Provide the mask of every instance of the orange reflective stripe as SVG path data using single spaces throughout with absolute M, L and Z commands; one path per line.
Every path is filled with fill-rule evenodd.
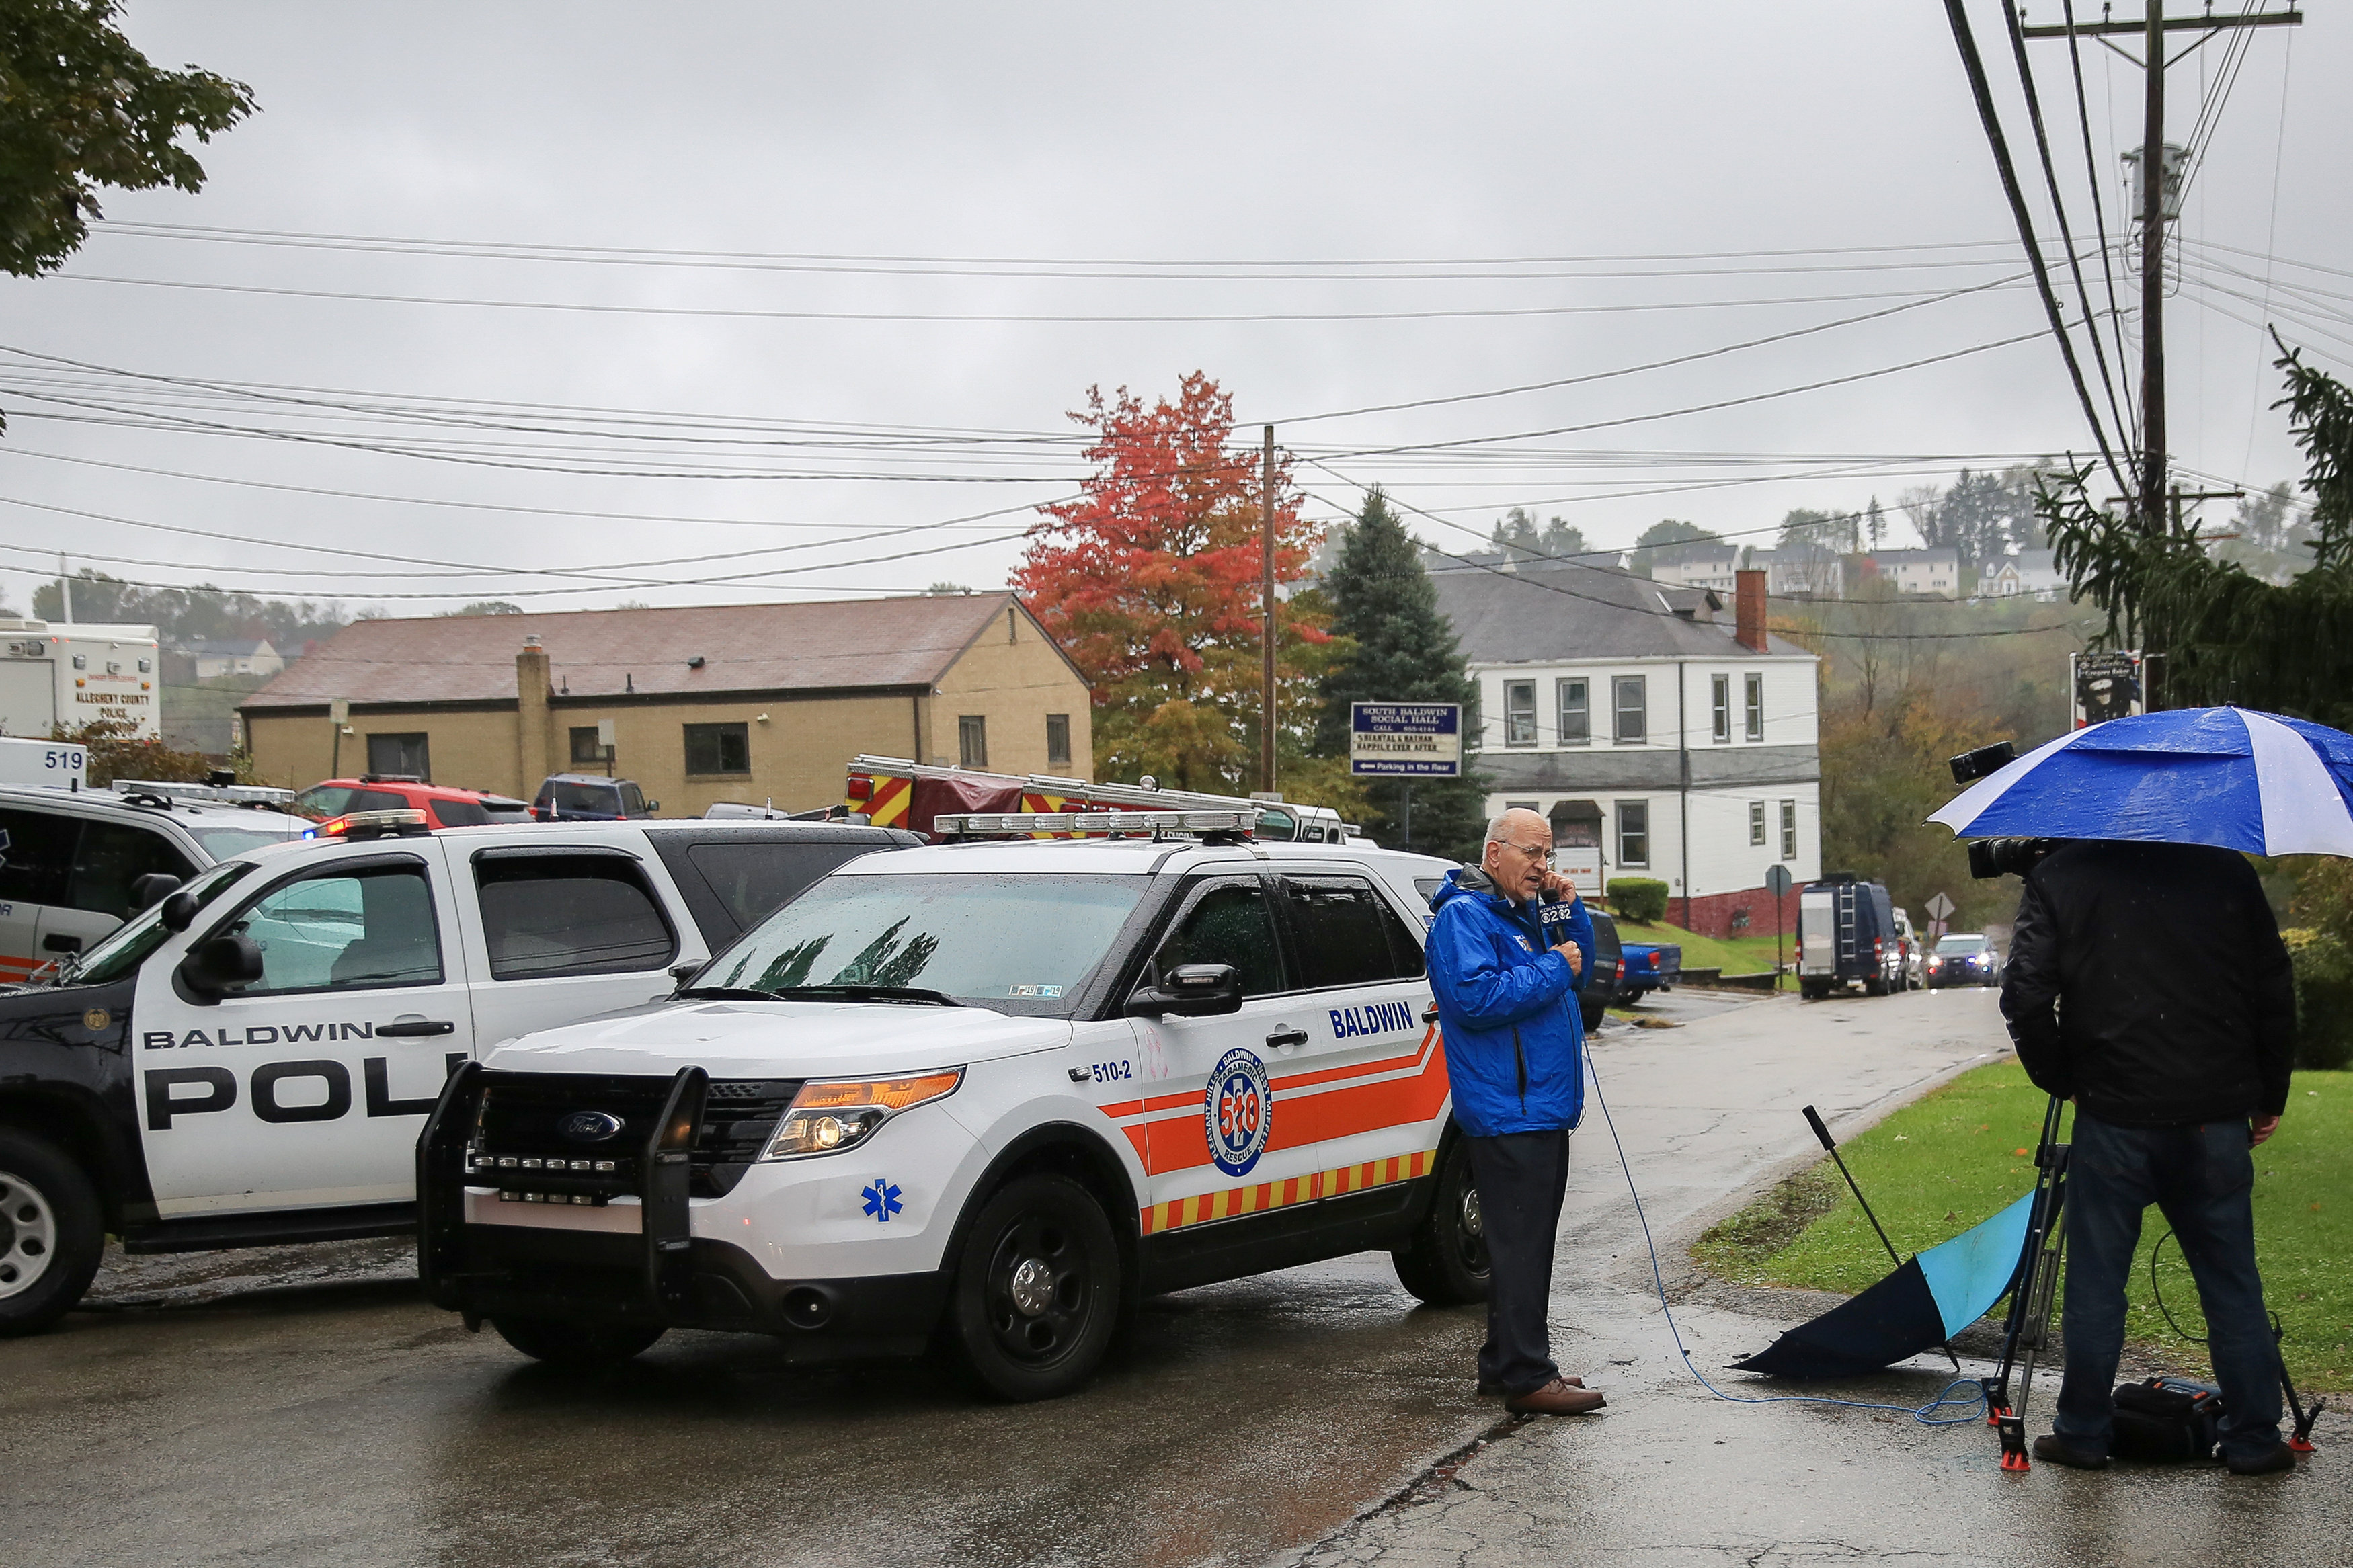
M 1356 1165 L 1340 1167 L 1309 1175 L 1225 1189 L 1147 1205 L 1139 1210 L 1139 1227 L 1144 1235 L 1290 1206 L 1426 1176 L 1435 1167 L 1435 1149 Z

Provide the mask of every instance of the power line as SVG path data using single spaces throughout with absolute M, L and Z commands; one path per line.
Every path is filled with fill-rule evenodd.
M 932 257 L 893 254 L 705 250 L 421 238 L 105 220 L 90 225 L 95 232 L 237 242 L 306 241 L 333 247 L 411 247 L 487 256 L 526 253 L 537 258 L 649 258 L 700 265 L 724 262 L 876 264 L 1014 267 L 1148 267 L 1215 268 L 1296 267 L 1363 268 L 1391 267 L 1495 267 L 1734 259 L 1832 255 L 1883 255 L 1996 248 L 2007 241 L 1950 241 L 1870 247 L 1839 247 L 1683 253 L 1617 253 L 1574 256 L 1279 259 L 987 257 Z
M 2126 486 L 2085 382 L 2040 247 L 1991 97 L 1989 86 L 1962 0 L 1945 0 L 1947 12 L 1985 132 L 2045 310 L 2084 415 L 2106 466 L 2121 488 Z
M 2101 195 L 2102 172 L 2094 147 L 2079 45 L 2074 30 L 2073 0 L 2063 0 L 2070 62 L 2090 195 L 2094 214 L 2104 282 L 2108 301 L 2110 331 L 2115 342 L 2119 372 L 2127 361 L 2122 311 L 2116 295 L 2114 261 L 2105 219 L 2105 204 Z M 2137 422 L 2130 378 L 2119 374 L 2125 414 L 2119 424 L 2119 440 L 2129 444 Z M 2097 329 L 2092 329 L 2095 347 L 2099 342 Z
M 47 279 L 271 298 L 666 318 L 920 324 L 1321 324 L 1370 321 L 1547 318 L 1668 310 L 1762 307 L 1926 297 L 1924 290 L 1887 290 L 1796 297 L 1581 305 L 1346 311 L 1272 311 L 1208 313 L 1051 313 L 809 310 L 645 305 L 405 295 L 58 272 Z

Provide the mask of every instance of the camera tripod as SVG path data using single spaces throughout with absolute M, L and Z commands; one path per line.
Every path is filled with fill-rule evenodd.
M 1979 1380 L 1985 1393 L 1989 1424 L 1996 1427 L 2000 1440 L 2000 1468 L 2006 1471 L 2023 1472 L 2031 1468 L 2024 1424 L 2036 1359 L 2051 1343 L 2051 1309 L 2063 1261 L 2064 1237 L 2061 1220 L 2071 1144 L 2058 1142 L 2064 1101 L 2053 1095 L 2049 1101 L 2035 1158 L 2037 1176 L 2024 1247 L 2006 1322 L 2004 1352 L 1998 1373 Z M 2300 1399 L 2281 1355 L 2278 1363 L 2281 1384 L 2294 1423 L 2288 1445 L 2299 1453 L 2311 1453 L 2310 1430 L 2326 1402 L 2316 1400 L 2307 1408 Z M 2015 1403 L 2011 1403 L 2010 1380 L 2014 1370 L 2020 1378 Z M 2274 1315 L 2274 1343 L 2283 1336 Z

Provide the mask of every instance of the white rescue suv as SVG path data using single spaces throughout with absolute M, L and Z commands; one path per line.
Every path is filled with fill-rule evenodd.
M 997 1397 L 1059 1395 L 1090 1374 L 1137 1297 L 1369 1249 L 1391 1250 L 1407 1288 L 1431 1302 L 1482 1299 L 1487 1265 L 1423 965 L 1426 899 L 1449 863 L 1356 843 L 1264 845 L 1250 839 L 1250 811 L 943 815 L 944 843 L 848 862 L 719 955 L 672 1000 L 514 1039 L 451 1079 L 419 1144 L 422 1269 L 431 1298 L 541 1359 L 587 1364 L 635 1355 L 673 1326 L 768 1332 L 798 1362 L 910 1354 L 944 1341 Z

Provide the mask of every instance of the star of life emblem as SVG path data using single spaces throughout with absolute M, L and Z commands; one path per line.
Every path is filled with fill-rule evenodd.
M 1251 1172 L 1266 1146 L 1271 1126 L 1272 1097 L 1268 1073 L 1260 1058 L 1246 1048 L 1236 1048 L 1224 1055 L 1210 1076 L 1205 1097 L 1205 1131 L 1209 1152 L 1219 1171 L 1238 1178 Z

